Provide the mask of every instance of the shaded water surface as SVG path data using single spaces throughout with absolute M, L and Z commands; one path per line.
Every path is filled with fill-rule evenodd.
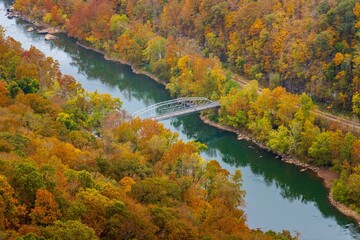
M 246 192 L 246 205 L 244 209 L 247 215 L 248 225 L 252 228 L 280 231 L 286 228 L 293 233 L 300 232 L 301 239 L 338 240 L 360 239 L 360 234 L 355 222 L 351 219 L 343 215 L 330 205 L 327 199 L 327 191 L 320 180 L 313 173 L 307 172 L 300 172 L 297 167 L 282 162 L 274 155 L 265 151 L 246 141 L 237 141 L 235 135 L 206 125 L 201 122 L 197 114 L 195 114 L 162 122 L 169 128 L 179 133 L 181 138 L 185 140 L 195 140 L 207 144 L 208 148 L 202 155 L 205 159 L 217 159 L 223 167 L 232 172 L 236 169 L 240 169 L 243 175 L 243 188 Z M 134 74 L 128 66 L 104 60 L 102 55 L 76 46 L 75 40 L 60 34 L 56 40 L 51 42 L 44 41 L 43 35 L 39 35 L 34 32 L 26 32 L 28 24 L 18 19 L 9 19 L 5 17 L 5 10 L 9 5 L 9 1 L 0 0 L 0 25 L 6 29 L 6 35 L 10 36 L 21 43 L 26 50 L 32 45 L 47 55 L 59 61 L 62 72 L 73 76 L 82 84 L 85 89 L 110 94 L 121 99 L 125 110 L 132 112 L 158 102 L 170 99 L 169 93 L 159 84 L 145 76 Z

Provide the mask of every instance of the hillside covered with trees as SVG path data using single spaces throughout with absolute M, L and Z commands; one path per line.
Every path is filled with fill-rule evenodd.
M 233 0 L 229 1 L 217 0 L 171 0 L 167 1 L 151 0 L 127 0 L 83 1 L 79 0 L 59 1 L 46 0 L 42 1 L 29 0 L 17 0 L 15 5 L 16 9 L 53 25 L 60 26 L 67 30 L 70 35 L 132 63 L 145 67 L 169 83 L 169 89 L 175 94 L 201 94 L 205 85 L 208 93 L 204 94 L 214 98 L 226 90 L 225 83 L 228 77 L 222 66 L 226 67 L 249 78 L 258 80 L 262 85 L 271 87 L 282 86 L 294 93 L 305 92 L 315 100 L 334 107 L 352 109 L 352 100 L 355 95 L 358 100 L 360 65 L 357 33 L 360 26 L 360 6 L 357 0 L 275 0 L 245 1 Z M 206 70 L 210 67 L 214 70 L 209 75 Z
M 15 9 L 32 18 L 62 28 L 82 43 L 103 51 L 110 58 L 120 59 L 150 72 L 163 81 L 173 96 L 204 96 L 221 102 L 221 108 L 218 115 L 210 117 L 215 121 L 249 132 L 270 149 L 277 153 L 294 155 L 302 161 L 320 166 L 330 167 L 342 176 L 333 185 L 333 195 L 336 200 L 346 204 L 359 213 L 360 209 L 360 140 L 348 131 L 336 130 L 337 126 L 331 128 L 315 119 L 313 99 L 332 108 L 344 109 L 348 112 L 360 115 L 359 74 L 359 44 L 358 33 L 360 25 L 360 0 L 289 0 L 231 1 L 213 0 L 171 0 L 167 1 L 151 0 L 136 1 L 132 0 L 92 0 L 88 1 L 74 0 L 63 1 L 47 0 L 17 0 L 14 5 Z M 255 80 L 241 90 L 234 79 L 234 72 Z M 259 95 L 257 89 L 258 83 L 269 88 Z M 64 115 L 62 120 L 71 122 L 72 116 Z
M 258 230 L 250 230 L 246 224 L 246 217 L 242 211 L 244 191 L 241 190 L 241 174 L 238 170 L 233 174 L 221 168 L 218 162 L 214 161 L 205 162 L 199 155 L 199 151 L 206 146 L 195 142 L 186 143 L 178 139 L 177 134 L 171 132 L 155 121 L 149 120 L 130 119 L 125 112 L 121 110 L 121 101 L 106 94 L 93 93 L 87 92 L 71 77 L 61 73 L 57 62 L 43 54 L 33 47 L 24 51 L 18 42 L 9 37 L 5 37 L 0 26 L 0 239 L 33 239 L 229 239 L 293 239 L 287 231 L 278 234 L 271 231 L 264 233 Z

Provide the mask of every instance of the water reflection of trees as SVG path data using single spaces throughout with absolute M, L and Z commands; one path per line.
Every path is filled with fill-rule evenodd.
M 104 60 L 103 55 L 83 48 L 75 44 L 75 40 L 67 38 L 63 35 L 60 35 L 57 40 L 52 43 L 53 45 L 67 53 L 72 59 L 71 65 L 76 66 L 79 73 L 87 77 L 88 81 L 100 81 L 104 84 L 119 89 L 124 97 L 129 101 L 135 99 L 148 105 L 171 98 L 168 93 L 164 91 L 164 87 L 151 80 L 147 76 L 135 74 L 132 72 L 131 67 L 113 62 Z
M 337 212 L 330 204 L 327 199 L 328 191 L 324 187 L 322 181 L 317 178 L 312 172 L 300 172 L 298 167 L 281 162 L 275 155 L 264 150 L 258 148 L 252 143 L 245 141 L 237 141 L 234 134 L 225 132 L 206 125 L 202 123 L 198 116 L 191 115 L 173 120 L 172 123 L 177 129 L 184 133 L 187 137 L 206 144 L 209 149 L 206 154 L 213 158 L 220 160 L 230 165 L 238 168 L 245 167 L 250 167 L 252 174 L 262 177 L 267 185 L 272 185 L 280 190 L 281 196 L 291 201 L 298 200 L 305 204 L 312 202 L 315 204 L 325 218 L 334 217 L 338 224 L 344 226 L 354 221 Z M 360 234 L 355 232 L 353 234 Z
M 273 155 L 262 150 L 249 148 L 250 143 L 236 141 L 233 134 L 228 133 L 206 126 L 199 120 L 197 116 L 186 116 L 173 121 L 174 126 L 181 130 L 188 138 L 195 139 L 208 145 L 209 149 L 206 153 L 213 158 L 220 159 L 232 166 L 239 167 L 250 167 L 253 174 L 264 179 L 265 183 L 279 188 L 283 197 L 292 200 L 298 199 L 305 203 L 308 202 L 314 202 L 325 217 L 334 217 L 340 226 L 345 226 L 350 221 L 342 215 L 338 214 L 328 203 L 326 199 L 326 191 L 323 187 L 321 182 L 317 180 L 314 176 L 306 172 L 301 173 L 293 166 L 289 166 L 274 159 Z M 118 88 L 129 101 L 133 99 L 149 104 L 161 101 L 169 98 L 168 93 L 160 86 L 143 76 L 131 74 L 131 68 L 103 60 L 101 55 L 81 48 L 74 43 L 74 40 L 63 37 L 59 37 L 56 41 L 46 43 L 54 49 L 58 49 L 63 51 L 71 57 L 73 66 L 75 65 L 80 73 L 87 77 L 89 81 L 100 81 L 113 88 Z M 5 7 L 11 6 L 11 0 L 3 0 Z M 43 38 L 34 33 L 34 37 L 44 44 Z M 27 28 L 23 28 L 24 33 Z M 353 234 L 357 234 L 355 229 Z M 258 158 L 261 154 L 262 158 Z
M 322 183 L 311 174 L 306 172 L 300 173 L 296 167 L 284 164 L 279 161 L 274 159 L 274 155 L 256 148 L 249 148 L 250 143 L 235 141 L 234 134 L 227 133 L 205 125 L 201 122 L 197 116 L 185 116 L 172 121 L 173 125 L 184 133 L 187 137 L 207 144 L 209 147 L 207 154 L 212 157 L 223 161 L 232 166 L 239 167 L 250 167 L 253 174 L 262 177 L 267 185 L 274 185 L 279 188 L 283 197 L 292 200 L 298 199 L 305 203 L 310 202 L 314 202 L 320 210 L 324 217 L 333 217 L 337 219 L 338 224 L 343 226 L 349 223 L 349 219 L 337 213 L 329 204 L 326 199 L 327 192 L 322 185 Z M 169 98 L 169 94 L 161 87 L 146 77 L 141 75 L 134 75 L 129 67 L 103 60 L 102 55 L 81 48 L 75 44 L 73 39 L 69 39 L 61 35 L 56 41 L 49 43 L 51 47 L 59 49 L 69 54 L 72 60 L 72 64 L 76 65 L 78 71 L 89 79 L 89 81 L 100 81 L 112 87 L 117 87 L 128 100 L 135 99 L 148 105 L 152 103 L 161 101 Z M 10 2 L 5 0 L 5 5 Z

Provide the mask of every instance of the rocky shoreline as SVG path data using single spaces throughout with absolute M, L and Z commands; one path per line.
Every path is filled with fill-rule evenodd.
M 329 191 L 328 199 L 331 204 L 341 212 L 345 215 L 353 218 L 357 221 L 360 227 L 360 214 L 343 204 L 334 200 L 332 195 L 331 188 L 333 182 L 338 176 L 334 173 L 329 170 L 330 169 L 321 168 L 299 161 L 299 160 L 287 155 L 279 155 L 282 161 L 289 164 L 293 164 L 300 167 L 302 171 L 310 170 L 314 172 L 319 177 L 323 180 L 325 186 Z M 207 118 L 201 115 L 201 120 L 206 124 L 210 125 L 219 129 L 235 133 L 237 134 L 237 140 L 245 140 L 251 142 L 255 144 L 259 147 L 263 149 L 269 150 L 263 143 L 259 142 L 252 138 L 250 133 L 246 133 L 232 127 L 228 126 L 224 126 L 217 123 L 211 121 Z M 86 49 L 94 51 L 104 55 L 104 59 L 110 61 L 116 62 L 130 66 L 133 72 L 137 74 L 145 75 L 164 86 L 167 84 L 159 79 L 159 78 L 148 72 L 135 68 L 134 65 L 123 60 L 107 56 L 105 52 L 97 49 L 93 47 L 85 45 L 77 41 L 76 44 Z M 44 28 L 50 28 L 47 24 L 34 22 L 20 14 L 13 15 L 15 16 L 33 24 L 37 29 L 40 25 Z M 66 33 L 65 31 L 61 31 L 54 28 L 55 33 L 61 32 Z
M 300 172 L 301 171 L 309 170 L 314 172 L 318 177 L 322 179 L 325 187 L 329 190 L 328 199 L 330 203 L 342 213 L 347 216 L 354 218 L 358 223 L 360 227 L 360 214 L 343 204 L 334 200 L 331 189 L 331 187 L 335 179 L 338 178 L 338 174 L 335 173 L 326 168 L 321 168 L 310 164 L 304 163 L 290 156 L 286 155 L 278 155 L 282 158 L 280 160 L 286 163 L 295 165 L 301 168 Z M 232 127 L 228 126 L 224 126 L 214 122 L 210 121 L 205 115 L 200 117 L 204 123 L 222 130 L 230 132 L 237 134 L 237 140 L 243 140 L 251 142 L 255 144 L 259 147 L 266 150 L 271 151 L 262 143 L 257 141 L 251 137 L 249 133 L 246 133 Z
M 288 155 L 279 155 L 282 161 L 286 163 L 296 165 L 302 169 L 299 171 L 304 171 L 309 170 L 314 172 L 318 177 L 322 179 L 325 186 L 329 191 L 328 199 L 331 204 L 341 212 L 345 215 L 353 218 L 357 221 L 360 227 L 360 214 L 343 204 L 334 200 L 332 196 L 331 187 L 334 180 L 339 176 L 328 169 L 315 166 L 302 162 Z M 243 140 L 251 142 L 255 144 L 262 149 L 269 150 L 263 143 L 257 141 L 251 137 L 250 138 L 250 133 L 246 133 L 232 127 L 228 126 L 224 126 L 217 123 L 211 121 L 204 116 L 199 117 L 204 123 L 225 131 L 236 133 L 238 140 Z M 116 59 L 106 56 L 105 52 L 85 45 L 77 42 L 78 45 L 86 49 L 98 52 L 98 53 L 103 54 L 106 60 L 116 62 L 127 65 L 131 67 L 134 73 L 146 75 L 155 81 L 165 86 L 166 84 L 151 74 L 142 70 L 136 69 L 132 64 L 127 62 L 120 59 Z
M 12 6 L 6 10 L 6 15 L 9 19 L 16 18 L 22 19 L 24 21 L 30 24 L 31 26 L 27 28 L 27 31 L 30 32 L 35 31 L 39 34 L 44 34 L 44 39 L 50 41 L 48 40 L 53 40 L 57 37 L 52 34 L 62 33 L 60 32 L 65 32 L 55 27 L 50 26 L 50 25 L 43 22 L 40 22 L 34 21 L 27 17 L 23 15 L 19 12 L 14 10 Z
M 166 86 L 166 83 L 160 80 L 159 78 L 152 74 L 143 70 L 137 68 L 132 64 L 120 59 L 110 57 L 103 51 L 90 46 L 88 46 L 78 41 L 77 40 L 76 44 L 85 49 L 94 51 L 103 55 L 104 55 L 104 59 L 110 61 L 119 63 L 130 66 L 132 70 L 134 73 L 144 75 L 159 83 L 164 86 Z

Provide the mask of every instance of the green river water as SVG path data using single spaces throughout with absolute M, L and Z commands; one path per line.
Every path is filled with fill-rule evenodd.
M 236 135 L 205 125 L 199 118 L 198 114 L 188 115 L 163 122 L 168 128 L 179 133 L 180 137 L 185 140 L 195 140 L 206 144 L 209 148 L 201 155 L 206 159 L 217 159 L 223 167 L 232 172 L 236 169 L 240 169 L 243 175 L 243 188 L 246 192 L 246 205 L 244 209 L 247 215 L 248 225 L 252 228 L 280 231 L 285 228 L 294 234 L 299 231 L 301 239 L 312 240 L 341 240 L 360 239 L 360 232 L 359 228 L 354 220 L 343 215 L 330 205 L 327 199 L 328 190 L 324 187 L 322 181 L 315 176 L 315 174 L 307 171 L 301 173 L 298 167 L 281 162 L 275 155 L 261 149 L 249 142 L 236 140 Z M 110 94 L 121 99 L 125 110 L 132 112 L 158 102 L 170 99 L 170 95 L 162 86 L 146 76 L 134 74 L 129 66 L 124 65 L 104 60 L 102 55 L 79 47 L 74 40 L 62 34 L 56 40 L 51 42 L 45 41 L 43 35 L 26 31 L 29 24 L 18 19 L 8 19 L 5 15 L 6 9 L 11 1 L 0 0 L 0 24 L 6 31 L 7 35 L 22 43 L 23 48 L 27 49 L 32 45 L 41 50 L 45 55 L 50 56 L 59 61 L 62 72 L 74 76 L 87 90 Z

